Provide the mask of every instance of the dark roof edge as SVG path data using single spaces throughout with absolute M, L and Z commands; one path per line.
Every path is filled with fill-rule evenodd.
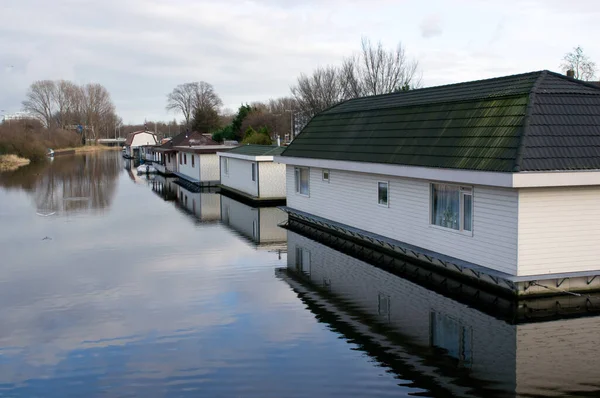
M 521 169 L 521 164 L 523 159 L 524 145 L 528 130 L 531 117 L 535 104 L 536 95 L 538 87 L 545 78 L 549 72 L 547 71 L 542 71 L 540 75 L 534 84 L 530 92 L 529 97 L 526 113 L 520 135 L 519 139 L 519 143 L 515 160 L 515 163 L 513 167 L 513 172 L 519 172 Z

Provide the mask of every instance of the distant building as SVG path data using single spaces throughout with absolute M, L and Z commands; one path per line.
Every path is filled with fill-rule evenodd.
M 150 131 L 137 131 L 129 134 L 126 140 L 125 144 L 125 148 L 124 157 L 129 158 L 134 158 L 139 159 L 141 155 L 141 147 L 146 146 L 153 146 L 158 144 L 157 135 Z
M 2 117 L 2 122 L 16 121 L 21 120 L 27 120 L 34 119 L 34 118 L 30 113 L 24 112 L 14 112 L 16 113 L 12 113 L 4 114 Z

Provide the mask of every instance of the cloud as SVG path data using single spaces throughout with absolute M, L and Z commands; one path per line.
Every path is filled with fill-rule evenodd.
M 441 18 L 437 15 L 431 15 L 422 20 L 420 25 L 421 35 L 424 38 L 428 39 L 437 36 L 441 36 L 443 32 Z

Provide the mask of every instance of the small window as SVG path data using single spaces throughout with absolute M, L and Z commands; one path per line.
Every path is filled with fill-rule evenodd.
M 309 168 L 297 167 L 295 169 L 295 190 L 297 194 L 308 196 L 309 194 Z
M 322 172 L 322 180 L 328 182 L 329 182 L 330 171 L 328 169 L 324 169 Z
M 195 156 L 193 155 L 191 155 L 191 165 L 193 169 L 195 166 Z
M 430 316 L 430 344 L 434 347 L 441 349 L 449 356 L 458 360 L 461 366 L 468 368 L 471 367 L 472 359 L 472 328 L 463 326 L 459 321 L 444 314 L 431 311 Z
M 382 206 L 388 207 L 389 205 L 389 183 L 387 182 L 378 182 L 378 204 Z
M 184 152 L 184 164 L 187 165 L 187 156 Z
M 252 181 L 256 181 L 256 163 L 252 163 L 252 171 L 251 169 L 252 177 Z
M 229 174 L 229 165 L 228 158 L 224 157 L 226 158 L 223 158 L 223 162 L 224 174 L 227 175 Z
M 445 184 L 432 184 L 431 191 L 431 218 L 431 224 L 460 231 L 472 232 L 473 226 L 473 192 L 472 188 Z
M 179 156 L 179 164 L 182 165 L 183 154 L 180 153 Z

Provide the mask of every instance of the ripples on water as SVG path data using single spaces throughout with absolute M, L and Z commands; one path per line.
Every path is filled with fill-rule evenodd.
M 572 297 L 515 303 L 471 290 L 412 275 L 396 275 L 365 262 L 364 253 L 319 237 L 317 232 L 289 225 L 288 230 L 277 227 L 287 217 L 276 208 L 255 209 L 213 191 L 192 192 L 161 176 L 150 180 L 133 174 L 117 152 L 97 155 L 57 158 L 49 165 L 31 166 L 0 177 L 0 396 L 102 396 L 313 397 L 444 396 L 534 396 L 595 395 L 600 391 L 599 318 L 593 316 L 600 300 Z

